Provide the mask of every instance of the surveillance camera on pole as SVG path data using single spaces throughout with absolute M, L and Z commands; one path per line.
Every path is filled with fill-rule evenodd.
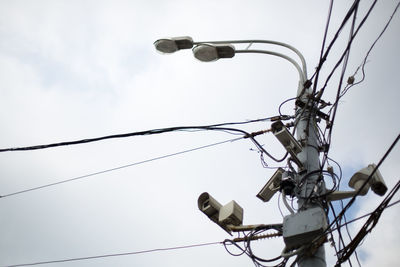
M 198 206 L 201 211 L 210 219 L 231 235 L 231 231 L 229 226 L 238 226 L 242 225 L 243 219 L 243 208 L 233 200 L 225 205 L 223 206 L 217 201 L 208 193 L 204 192 L 199 196 L 198 201 Z

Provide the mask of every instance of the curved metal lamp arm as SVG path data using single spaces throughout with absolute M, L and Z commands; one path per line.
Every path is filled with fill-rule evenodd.
M 300 51 L 294 47 L 288 44 L 281 42 L 269 40 L 261 40 L 255 39 L 257 40 L 236 40 L 216 41 L 210 41 L 194 42 L 195 45 L 207 43 L 214 44 L 234 44 L 251 43 L 255 43 L 270 44 L 282 46 L 287 48 L 291 50 L 298 55 L 301 61 L 303 70 L 304 78 L 305 76 L 307 80 L 307 71 L 306 62 L 304 57 Z

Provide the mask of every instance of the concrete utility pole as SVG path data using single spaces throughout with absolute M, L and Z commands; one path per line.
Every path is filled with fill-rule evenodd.
M 268 201 L 278 189 L 284 175 L 292 175 L 296 182 L 291 184 L 294 189 L 294 194 L 298 199 L 298 213 L 285 217 L 283 225 L 283 236 L 287 246 L 281 256 L 287 258 L 295 255 L 299 255 L 298 266 L 303 267 L 326 267 L 325 252 L 323 245 L 319 246 L 314 254 L 310 255 L 306 248 L 325 231 L 327 215 L 317 201 L 310 201 L 310 197 L 316 197 L 325 192 L 325 187 L 322 181 L 322 186 L 318 187 L 320 172 L 318 130 L 316 124 L 316 114 L 318 109 L 310 100 L 312 96 L 312 89 L 305 87 L 307 80 L 306 62 L 303 56 L 296 48 L 284 43 L 268 40 L 240 40 L 195 42 L 189 37 L 177 37 L 157 40 L 154 44 L 157 50 L 163 53 L 172 53 L 182 49 L 192 49 L 195 57 L 201 61 L 213 61 L 223 58 L 231 58 L 240 53 L 260 53 L 280 57 L 290 62 L 297 70 L 299 74 L 299 87 L 297 92 L 296 111 L 296 122 L 297 140 L 289 133 L 284 125 L 279 120 L 278 131 L 274 133 L 291 155 L 291 159 L 300 167 L 298 173 L 292 174 L 283 170 L 278 176 L 274 175 L 263 189 L 265 194 L 260 197 L 264 202 Z M 241 224 L 243 212 L 236 202 L 223 207 L 207 193 L 203 193 L 199 199 L 199 207 L 208 217 L 226 230 L 225 219 L 231 222 L 233 218 L 237 220 L 235 225 Z M 249 49 L 237 50 L 232 44 L 246 44 L 256 43 L 283 46 L 293 51 L 300 59 L 300 64 L 286 55 L 277 52 L 266 50 L 253 50 Z M 289 217 L 290 222 L 286 224 L 289 234 L 285 237 L 285 220 Z
M 317 133 L 318 129 L 316 127 L 316 110 L 312 110 L 312 108 L 317 109 L 317 106 L 308 108 L 305 106 L 296 110 L 296 120 L 298 120 L 297 133 L 297 139 L 302 145 L 302 151 L 298 155 L 299 160 L 302 162 L 307 172 L 303 175 L 299 177 L 299 180 L 309 173 L 315 171 L 320 170 L 319 151 L 319 145 Z M 311 193 L 316 191 L 316 195 L 325 192 L 325 188 L 317 188 L 317 181 L 319 176 L 319 172 L 314 174 L 310 175 L 305 179 L 304 184 L 300 190 L 300 194 L 298 197 L 298 206 L 299 210 L 304 208 L 305 209 L 316 206 L 318 204 L 310 204 L 306 202 Z M 298 264 L 299 267 L 326 267 L 325 252 L 324 246 L 322 244 L 314 255 L 308 256 L 304 253 L 300 256 Z M 311 102 L 308 97 L 312 97 L 310 88 L 308 88 L 300 100 L 304 103 Z

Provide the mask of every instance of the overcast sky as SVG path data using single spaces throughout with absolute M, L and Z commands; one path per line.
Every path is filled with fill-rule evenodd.
M 155 51 L 153 41 L 163 37 L 190 35 L 196 41 L 245 39 L 267 39 L 289 43 L 304 53 L 311 76 L 318 62 L 330 1 L 311 0 L 297 1 L 227 1 L 138 1 L 43 1 L 1 0 L 0 5 L 0 113 L 1 132 L 0 148 L 35 145 L 175 126 L 200 125 L 255 119 L 277 115 L 279 103 L 296 95 L 298 79 L 296 69 L 284 59 L 260 54 L 240 54 L 231 59 L 208 63 L 196 61 L 189 50 L 166 56 Z M 220 241 L 230 237 L 197 209 L 197 197 L 206 190 L 223 204 L 235 199 L 244 209 L 244 224 L 281 223 L 282 217 L 278 207 L 278 194 L 267 204 L 254 197 L 275 171 L 263 167 L 254 145 L 245 139 L 158 160 L 38 190 L 0 199 L 0 266 L 6 265 L 138 251 Z M 399 74 L 400 16 L 396 14 L 386 32 L 373 49 L 365 68 L 366 77 L 364 82 L 352 88 L 341 100 L 334 126 L 330 156 L 340 164 L 344 173 L 342 184 L 345 188 L 352 174 L 371 163 L 377 164 L 399 133 Z M 80 145 L 25 152 L 0 152 L 0 196 L 23 190 L 239 137 L 224 132 L 197 131 L 118 139 Z M 55 264 L 46 266 L 254 266 L 247 256 L 235 257 L 228 254 L 220 244 L 205 247 Z M 398 263 L 400 206 L 394 206 L 384 212 L 377 226 L 358 249 L 362 267 L 394 266 Z M 345 78 L 353 74 L 390 17 L 398 1 L 379 1 L 354 41 Z M 400 151 L 397 146 L 382 165 L 380 170 L 390 190 L 399 179 L 398 170 Z M 321 72 L 320 87 L 346 45 L 350 28 L 349 23 L 342 32 Z M 254 242 L 256 255 L 265 258 L 277 257 L 284 247 L 283 239 L 278 238 Z M 372 211 L 383 198 L 371 193 L 358 199 L 348 215 L 349 220 Z M 327 41 L 332 39 L 351 3 L 341 0 L 334 3 Z M 279 158 L 285 150 L 270 133 L 257 138 L 269 152 Z M 340 78 L 336 74 L 328 84 L 324 100 L 333 102 Z M 269 121 L 241 127 L 249 131 L 257 131 L 271 127 Z M 333 266 L 336 260 L 333 247 L 325 244 L 328 267 Z M 357 20 L 358 24 L 373 1 L 361 1 Z M 290 51 L 274 46 L 253 46 L 284 53 L 296 58 Z M 364 220 L 350 225 L 350 232 L 354 237 Z M 294 102 L 290 102 L 281 109 L 286 114 L 293 114 Z M 281 166 L 267 158 L 269 166 Z M 355 77 L 357 82 L 361 77 L 360 70 Z M 281 203 L 282 213 L 289 213 Z M 352 257 L 353 267 L 358 265 Z

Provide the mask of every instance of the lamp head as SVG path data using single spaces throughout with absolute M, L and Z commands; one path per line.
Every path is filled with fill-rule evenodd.
M 215 61 L 221 58 L 232 58 L 235 54 L 235 49 L 233 45 L 224 44 L 224 45 L 199 44 L 192 49 L 193 52 L 195 57 L 199 60 L 204 62 L 208 62 Z
M 193 42 L 192 38 L 188 36 L 183 36 L 185 37 L 180 37 L 168 38 L 160 39 L 154 42 L 154 45 L 157 51 L 164 53 L 173 53 L 179 50 L 184 49 L 189 49 L 193 47 Z

